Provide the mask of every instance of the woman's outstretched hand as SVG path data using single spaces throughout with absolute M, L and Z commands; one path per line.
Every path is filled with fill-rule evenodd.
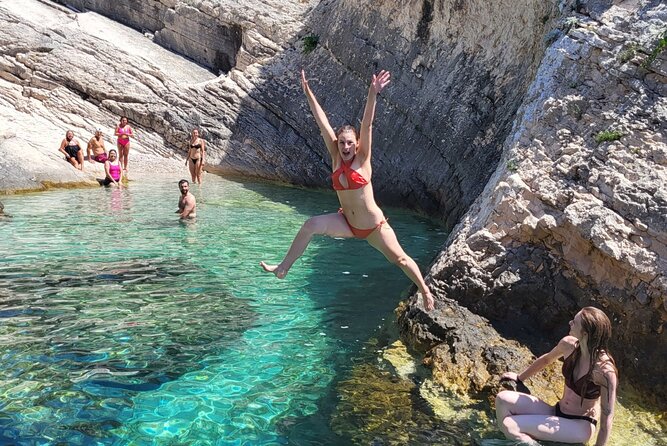
M 520 381 L 518 377 L 518 374 L 514 372 L 504 372 L 500 379 L 501 381 L 506 380 L 516 381 L 516 382 Z
M 309 89 L 309 85 L 305 75 L 305 72 L 302 68 L 301 73 L 301 80 L 303 91 L 306 93 L 308 93 Z
M 371 89 L 378 95 L 390 82 L 390 74 L 388 71 L 382 70 L 377 75 L 373 74 L 371 84 Z

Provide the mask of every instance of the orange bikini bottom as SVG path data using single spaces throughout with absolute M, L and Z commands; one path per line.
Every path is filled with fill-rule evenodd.
M 352 232 L 355 237 L 359 239 L 365 239 L 372 233 L 379 228 L 389 220 L 384 218 L 377 224 L 372 228 L 366 229 L 360 229 L 356 228 L 350 224 L 348 220 L 343 211 L 343 208 L 340 208 L 338 212 L 343 215 L 348 226 Z

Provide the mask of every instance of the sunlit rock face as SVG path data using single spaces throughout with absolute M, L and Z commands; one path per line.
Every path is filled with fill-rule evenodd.
M 667 396 L 667 384 L 663 378 L 667 357 L 665 325 L 667 318 L 667 177 L 666 166 L 667 94 L 667 61 L 659 46 L 667 26 L 667 7 L 659 2 L 611 6 L 602 2 L 585 2 L 560 20 L 560 30 L 552 34 L 553 43 L 547 50 L 506 141 L 501 162 L 482 193 L 453 231 L 447 246 L 430 269 L 431 281 L 439 296 L 446 296 L 489 318 L 504 336 L 528 340 L 535 333 L 554 342 L 567 333 L 569 320 L 582 306 L 593 305 L 603 308 L 612 320 L 613 338 L 611 348 L 622 376 L 649 389 L 652 394 Z
M 91 10 L 102 14 L 143 32 L 153 33 L 155 42 L 189 58 L 216 72 L 228 73 L 236 64 L 237 55 L 242 43 L 242 28 L 240 23 L 226 23 L 219 19 L 223 6 L 214 7 L 212 2 L 200 2 L 191 4 L 174 1 L 134 1 L 78 0 L 68 1 L 64 3 L 80 10 Z
M 480 192 L 498 160 L 515 113 L 542 53 L 546 21 L 558 10 L 541 2 L 447 2 L 423 1 L 374 3 L 353 1 L 292 2 L 118 1 L 77 0 L 65 2 L 81 10 L 92 10 L 151 34 L 154 42 L 171 49 L 228 78 L 211 84 L 198 99 L 214 106 L 212 110 L 198 110 L 213 128 L 229 127 L 230 133 L 213 131 L 213 145 L 220 150 L 212 166 L 224 172 L 235 172 L 313 186 L 327 186 L 330 168 L 319 133 L 307 109 L 299 83 L 299 70 L 304 67 L 334 126 L 359 123 L 371 74 L 383 68 L 392 71 L 392 83 L 381 98 L 375 127 L 374 182 L 377 193 L 385 203 L 404 204 L 430 212 L 442 213 L 447 224 L 453 225 Z M 317 37 L 315 48 L 304 48 L 304 37 Z M 231 106 L 218 107 L 220 100 L 233 102 Z
M 130 159 L 138 169 L 182 172 L 185 141 L 193 127 L 199 127 L 209 143 L 208 170 L 315 187 L 328 187 L 331 165 L 301 90 L 298 74 L 303 67 L 333 126 L 359 123 L 371 74 L 383 68 L 392 71 L 392 82 L 379 98 L 374 128 L 373 183 L 379 202 L 421 209 L 454 229 L 448 243 L 430 269 L 430 283 L 442 303 L 448 297 L 489 319 L 500 334 L 527 342 L 530 337 L 554 341 L 566 333 L 567 322 L 581 305 L 602 305 L 614 321 L 614 351 L 623 374 L 667 397 L 662 375 L 665 363 L 667 224 L 665 53 L 658 51 L 667 13 L 661 2 L 564 1 L 557 3 L 533 0 L 426 0 L 416 1 L 322 0 L 116 1 L 68 0 L 80 13 L 34 1 L 0 0 L 0 120 L 0 189 L 7 190 L 38 188 L 48 183 L 91 183 L 95 170 L 74 171 L 57 152 L 59 142 L 70 127 L 84 145 L 98 125 L 104 126 L 108 147 L 116 144 L 110 136 L 120 115 L 126 115 L 138 134 Z M 406 307 L 403 327 L 416 345 L 432 347 L 448 338 L 440 336 L 437 313 L 426 319 L 415 305 Z

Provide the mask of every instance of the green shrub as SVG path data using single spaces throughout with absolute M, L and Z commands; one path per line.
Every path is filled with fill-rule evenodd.
M 516 172 L 517 171 L 519 166 L 518 165 L 517 161 L 513 159 L 512 159 L 508 161 L 507 160 L 506 166 L 508 170 L 512 172 Z
M 657 42 L 656 46 L 646 60 L 642 64 L 642 68 L 649 68 L 658 55 L 667 48 L 667 29 L 665 29 Z
M 621 132 L 616 130 L 605 130 L 598 133 L 595 137 L 595 141 L 599 144 L 603 142 L 609 142 L 618 140 L 625 135 Z
M 305 54 L 312 52 L 317 46 L 319 42 L 319 36 L 315 34 L 310 34 L 305 36 L 301 39 L 302 41 L 302 52 Z
M 619 52 L 617 56 L 617 60 L 622 64 L 623 64 L 629 61 L 636 55 L 637 45 L 636 43 L 631 43 L 626 46 L 623 50 Z

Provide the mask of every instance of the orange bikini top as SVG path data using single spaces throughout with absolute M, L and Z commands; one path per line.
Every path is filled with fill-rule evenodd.
M 368 184 L 368 181 L 360 174 L 355 170 L 350 167 L 355 158 L 353 158 L 348 165 L 342 160 L 339 168 L 333 172 L 332 176 L 333 190 L 352 190 L 359 189 Z M 347 179 L 348 187 L 343 186 L 340 181 L 340 176 L 344 174 Z

